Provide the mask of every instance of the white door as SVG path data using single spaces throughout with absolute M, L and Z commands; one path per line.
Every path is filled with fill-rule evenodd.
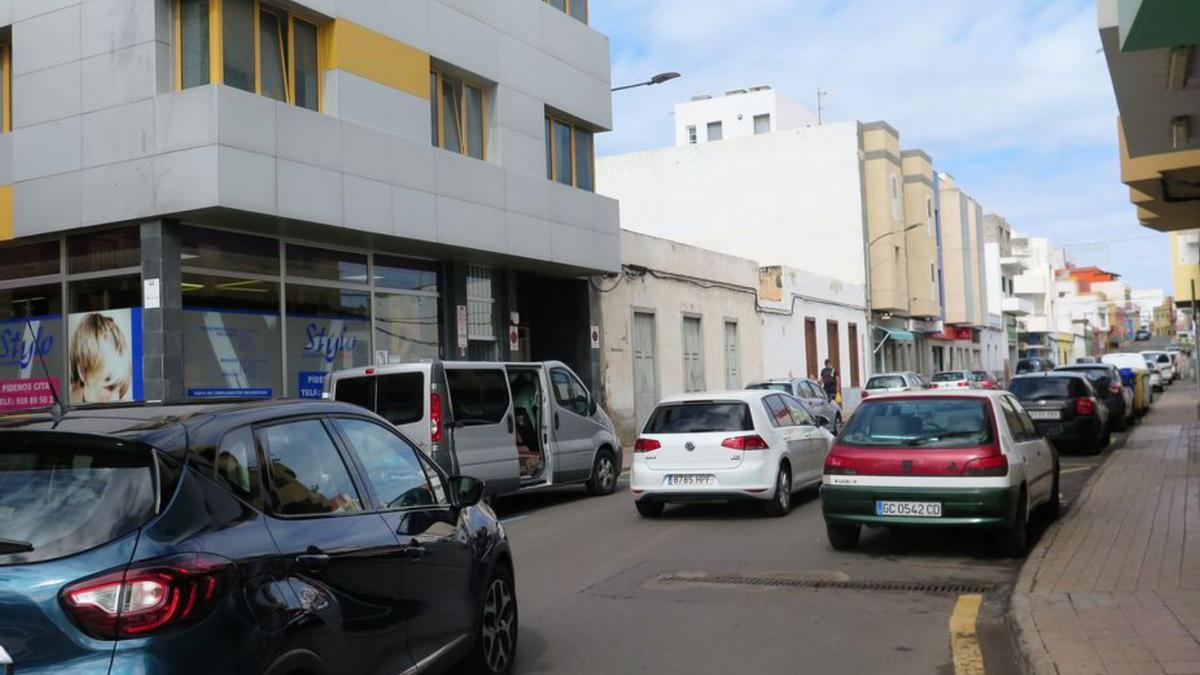
M 705 390 L 704 366 L 703 357 L 701 327 L 701 320 L 696 317 L 684 317 L 682 327 L 682 340 L 684 367 L 684 392 L 699 392 Z
M 1054 453 L 1048 442 L 1039 436 L 1032 420 L 1014 397 L 1004 396 L 1001 401 L 1005 419 L 1014 440 L 1015 457 L 1010 457 L 1010 462 L 1022 462 L 1025 467 L 1025 474 L 1029 487 L 1031 501 L 1036 503 L 1044 501 L 1053 489 Z
M 824 431 L 816 426 L 815 421 L 810 412 L 801 403 L 790 397 L 782 397 L 796 424 L 797 446 L 801 456 L 793 459 L 796 464 L 794 472 L 795 484 L 802 485 L 819 480 L 823 472 L 824 459 L 827 449 L 827 438 Z
M 634 400 L 636 432 L 641 431 L 657 403 L 658 382 L 657 377 L 655 316 L 650 313 L 636 312 L 634 316 L 633 331 L 633 366 Z
M 730 321 L 724 323 L 725 379 L 725 389 L 732 391 L 741 389 L 740 364 L 738 337 L 738 323 Z

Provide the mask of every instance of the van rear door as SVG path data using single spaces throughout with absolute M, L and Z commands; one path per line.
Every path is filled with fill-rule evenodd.
M 516 491 L 521 485 L 511 396 L 506 372 L 502 364 L 485 364 L 461 365 L 445 363 L 444 367 L 450 411 L 448 427 L 460 473 L 485 481 L 488 493 L 501 494 Z
M 433 384 L 433 368 L 431 364 L 406 364 L 402 366 L 373 367 L 340 372 L 331 379 L 330 388 L 331 398 L 366 408 L 386 419 L 448 472 L 455 473 L 449 454 L 443 443 L 435 443 L 433 436 L 437 433 L 431 414 L 439 387 Z

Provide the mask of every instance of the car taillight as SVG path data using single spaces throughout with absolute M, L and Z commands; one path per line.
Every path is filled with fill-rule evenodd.
M 635 453 L 640 453 L 649 452 L 660 449 L 662 447 L 660 442 L 653 439 L 639 438 L 635 441 L 634 450 Z
M 824 465 L 824 475 L 857 475 L 858 471 L 853 460 L 830 453 L 826 458 Z
M 196 623 L 214 610 L 229 589 L 234 564 L 226 559 L 206 554 L 185 554 L 157 560 L 134 564 L 130 568 L 79 581 L 65 587 L 59 592 L 59 600 L 67 615 L 86 633 L 100 639 L 113 640 L 136 638 Z
M 972 460 L 965 465 L 963 471 L 962 475 L 966 477 L 988 477 L 1007 476 L 1008 472 L 1008 461 L 1006 456 L 1002 455 L 996 455 Z
M 1091 398 L 1081 398 L 1077 400 L 1076 409 L 1077 414 L 1082 415 L 1091 415 L 1095 413 L 1096 401 Z
M 861 393 L 860 399 L 866 399 L 870 395 L 869 391 L 864 389 Z
M 440 443 L 443 438 L 443 417 L 440 393 L 435 392 L 430 392 L 430 440 L 434 443 Z
M 747 451 L 754 450 L 766 450 L 770 448 L 767 443 L 760 435 L 747 435 L 728 438 L 722 441 L 722 446 L 730 449 Z

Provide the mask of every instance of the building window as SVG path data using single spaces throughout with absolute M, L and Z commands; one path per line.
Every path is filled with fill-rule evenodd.
M 718 121 L 716 122 L 711 122 L 707 124 L 707 141 L 718 141 L 723 139 L 723 126 L 722 122 Z
M 771 119 L 769 114 L 764 114 L 760 115 L 755 115 L 753 119 L 755 135 L 769 134 L 771 131 Z
M 548 178 L 557 182 L 590 191 L 594 191 L 594 140 L 593 131 L 547 115 L 545 124 L 546 134 L 547 172 Z
M 447 75 L 437 71 L 431 71 L 430 78 L 431 125 L 433 145 L 450 151 L 485 160 L 485 96 L 483 86 Z
M 175 0 L 176 87 L 182 89 L 213 83 L 220 83 L 316 111 L 320 109 L 320 95 L 317 26 L 301 17 L 257 0 Z
M 933 223 L 933 212 L 932 199 L 928 196 L 925 201 L 926 207 L 926 223 L 928 235 L 932 238 L 934 236 Z
M 2 85 L 0 85 L 0 133 L 9 133 L 12 129 L 12 108 L 11 103 L 12 85 L 12 47 L 10 38 L 0 39 L 0 76 L 2 76 Z
M 687 128 L 687 140 L 688 144 L 692 145 L 696 144 L 698 140 L 697 127 L 694 125 L 689 125 Z
M 543 0 L 548 4 L 561 11 L 584 23 L 588 23 L 588 0 Z
M 498 358 L 497 351 L 498 347 L 495 328 L 495 297 L 493 281 L 493 271 L 486 267 L 471 265 L 467 271 L 468 336 L 469 344 L 469 357 L 473 360 L 494 360 Z

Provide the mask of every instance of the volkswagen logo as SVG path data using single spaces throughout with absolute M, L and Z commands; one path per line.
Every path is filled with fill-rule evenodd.
M 685 443 L 685 449 L 690 452 L 694 451 L 696 446 L 693 442 L 689 441 Z

